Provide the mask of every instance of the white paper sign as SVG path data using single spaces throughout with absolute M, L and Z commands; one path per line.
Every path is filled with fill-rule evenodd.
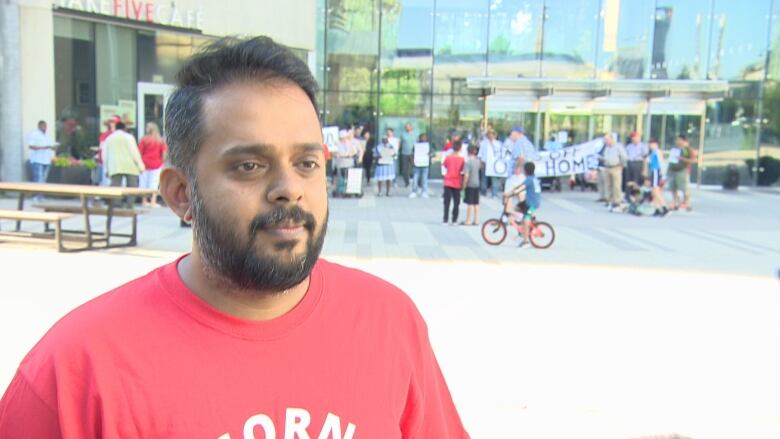
M 384 165 L 394 165 L 394 158 L 395 152 L 393 148 L 387 147 L 380 147 L 380 157 L 377 164 Z
M 328 150 L 332 152 L 337 150 L 339 141 L 338 137 L 339 127 L 335 126 L 322 127 L 323 142 L 328 146 Z
M 430 164 L 430 144 L 427 142 L 419 142 L 414 144 L 414 167 L 428 167 Z
M 671 164 L 675 164 L 679 163 L 681 154 L 681 149 L 679 148 L 671 148 L 670 153 L 668 161 Z

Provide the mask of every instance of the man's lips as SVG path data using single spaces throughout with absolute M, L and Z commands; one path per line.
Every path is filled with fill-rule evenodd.
M 302 223 L 295 223 L 287 222 L 273 225 L 263 228 L 264 231 L 281 236 L 292 237 L 297 235 L 306 231 L 305 225 Z

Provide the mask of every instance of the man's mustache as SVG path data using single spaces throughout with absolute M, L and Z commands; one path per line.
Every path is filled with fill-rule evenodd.
M 267 229 L 285 222 L 291 222 L 295 224 L 302 224 L 304 228 L 311 232 L 315 229 L 316 223 L 314 216 L 310 213 L 297 206 L 288 208 L 278 207 L 267 213 L 261 215 L 257 215 L 250 224 L 250 236 L 254 236 L 258 230 L 262 230 Z

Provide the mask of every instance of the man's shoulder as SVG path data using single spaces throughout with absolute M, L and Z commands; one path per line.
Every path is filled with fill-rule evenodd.
M 416 312 L 413 302 L 407 294 L 395 285 L 377 276 L 359 269 L 348 267 L 322 259 L 318 263 L 318 269 L 322 274 L 325 286 L 329 294 L 337 295 L 341 304 L 346 305 L 351 305 L 362 308 L 369 307 L 375 307 L 387 311 L 387 309 L 404 309 Z
M 98 296 L 72 310 L 54 324 L 28 355 L 25 359 L 25 363 L 39 359 L 44 361 L 58 359 L 66 361 L 65 357 L 91 350 L 90 346 L 116 342 L 122 333 L 132 333 L 134 325 L 144 321 L 156 311 L 156 301 L 152 299 L 161 284 L 157 281 L 159 268 Z

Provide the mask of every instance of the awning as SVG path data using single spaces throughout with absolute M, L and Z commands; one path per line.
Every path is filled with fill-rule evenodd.
M 729 87 L 728 81 L 710 80 L 609 80 L 575 79 L 520 78 L 512 77 L 468 77 L 467 88 L 481 90 L 488 100 L 488 106 L 491 111 L 548 111 L 598 114 L 599 113 L 625 114 L 648 113 L 663 113 L 702 114 L 707 101 L 724 99 Z

